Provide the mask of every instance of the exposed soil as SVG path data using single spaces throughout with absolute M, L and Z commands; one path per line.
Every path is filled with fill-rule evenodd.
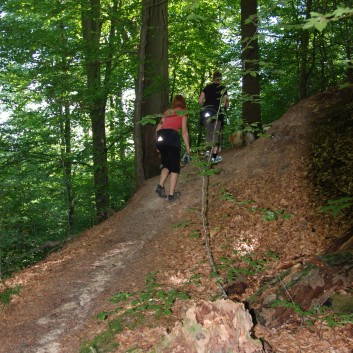
M 8 284 L 21 286 L 21 291 L 1 313 L 0 330 L 1 334 L 0 353 L 78 353 L 83 342 L 89 341 L 105 329 L 105 324 L 94 317 L 101 312 L 115 307 L 107 299 L 118 292 L 143 290 L 146 276 L 153 271 L 158 271 L 157 281 L 167 288 L 175 288 L 189 293 L 193 301 L 208 300 L 221 292 L 210 274 L 211 270 L 205 246 L 203 230 L 208 228 L 211 251 L 215 262 L 220 262 L 221 257 L 250 252 L 261 259 L 269 250 L 277 255 L 278 259 L 272 262 L 268 269 L 251 276 L 244 274 L 241 282 L 243 287 L 232 296 L 233 300 L 246 301 L 258 288 L 263 277 L 306 261 L 313 256 L 324 252 L 349 226 L 341 218 L 318 212 L 319 202 L 315 196 L 308 175 L 308 155 L 310 151 L 310 136 L 324 114 L 341 106 L 348 96 L 332 92 L 306 99 L 292 108 L 271 127 L 272 138 L 260 138 L 249 146 L 223 151 L 223 162 L 214 167 L 220 173 L 202 179 L 196 166 L 192 164 L 182 168 L 178 189 L 182 192 L 182 198 L 173 204 L 157 197 L 154 190 L 159 178 L 148 179 L 123 210 L 115 214 L 105 222 L 79 235 L 59 252 L 50 255 L 46 260 L 15 275 Z M 349 325 L 333 329 L 320 322 L 308 327 L 299 317 L 293 317 L 281 325 L 270 329 L 258 324 L 254 328 L 257 337 L 266 340 L 275 352 L 298 353 L 353 353 L 353 326 Z M 178 301 L 171 316 L 133 330 L 126 329 L 115 338 L 119 345 L 115 352 L 126 352 L 133 347 L 141 349 L 134 352 L 148 352 L 180 318 L 182 311 L 191 303 Z M 261 210 L 280 210 L 293 215 L 290 219 L 279 218 L 272 221 L 263 221 Z M 197 275 L 201 283 L 184 284 Z M 250 207 L 259 209 L 255 213 Z

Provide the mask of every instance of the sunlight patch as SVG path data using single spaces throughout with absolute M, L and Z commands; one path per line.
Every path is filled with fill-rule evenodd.
M 178 285 L 182 284 L 188 281 L 188 278 L 184 277 L 186 276 L 180 273 L 178 273 L 178 274 L 170 276 L 170 280 L 171 284 Z
M 132 242 L 126 242 L 119 244 L 119 248 L 113 249 L 107 253 L 105 253 L 103 257 L 94 263 L 93 262 L 93 266 L 98 267 L 107 264 L 111 263 L 111 258 L 121 254 L 127 252 L 133 247 L 139 248 L 138 243 L 139 245 L 139 242 L 135 242 L 131 241 Z M 142 242 L 140 242 L 140 243 L 142 247 Z
M 235 251 L 236 250 L 240 255 L 244 255 L 255 251 L 260 245 L 259 241 L 255 235 L 249 235 L 248 234 L 247 239 L 242 238 L 240 239 L 236 239 L 233 245 Z

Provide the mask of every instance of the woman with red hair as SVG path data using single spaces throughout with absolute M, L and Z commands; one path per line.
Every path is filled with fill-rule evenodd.
M 187 126 L 186 105 L 185 98 L 181 95 L 176 95 L 173 100 L 172 109 L 165 110 L 163 117 L 157 126 L 156 133 L 157 137 L 156 146 L 160 153 L 162 166 L 159 183 L 156 189 L 156 193 L 161 197 L 165 198 L 169 201 L 173 201 L 177 199 L 181 196 L 181 192 L 176 192 L 175 189 L 180 169 L 181 143 L 178 131 L 181 130 L 186 149 L 186 153 L 190 155 L 189 135 Z M 165 191 L 165 182 L 170 174 L 169 189 L 168 196 Z

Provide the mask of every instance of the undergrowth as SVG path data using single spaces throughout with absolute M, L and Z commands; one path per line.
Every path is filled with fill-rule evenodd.
M 132 330 L 142 327 L 149 327 L 153 321 L 157 326 L 162 324 L 158 321 L 164 317 L 172 315 L 172 307 L 177 299 L 184 300 L 192 299 L 186 291 L 179 291 L 175 289 L 167 290 L 160 284 L 156 282 L 157 272 L 152 272 L 145 278 L 145 286 L 143 290 L 135 292 L 118 292 L 108 300 L 117 306 L 112 310 L 99 313 L 96 317 L 99 321 L 105 322 L 106 328 L 102 333 L 89 342 L 84 342 L 79 353 L 106 352 L 113 352 L 118 348 L 119 344 L 116 340 L 116 335 L 127 329 Z M 242 275 L 251 276 L 265 269 L 268 263 L 278 259 L 276 254 L 268 252 L 261 258 L 256 258 L 252 254 L 243 255 L 233 252 L 231 256 L 226 256 L 219 259 L 216 265 L 221 274 L 220 280 L 225 283 L 229 283 L 236 280 L 237 276 Z M 201 282 L 204 276 L 197 272 L 183 285 L 191 285 L 202 286 Z M 219 298 L 219 294 L 210 298 L 210 300 L 215 300 Z M 138 347 L 131 348 L 134 353 L 136 348 L 139 353 Z M 211 273 L 210 277 L 213 278 L 215 274 Z
M 174 289 L 170 290 L 165 290 L 162 285 L 156 282 L 157 272 L 152 272 L 147 277 L 145 281 L 145 287 L 142 291 L 132 292 L 120 292 L 115 294 L 109 301 L 114 304 L 118 304 L 118 306 L 109 312 L 102 312 L 97 315 L 97 319 L 106 322 L 106 330 L 89 343 L 84 343 L 79 353 L 103 352 L 111 352 L 119 346 L 115 340 L 115 336 L 126 328 L 131 330 L 141 326 L 146 325 L 149 313 L 153 315 L 155 319 L 172 314 L 172 307 L 176 299 L 187 300 L 190 298 L 188 293 L 179 291 Z
M 325 322 L 328 326 L 332 328 L 349 324 L 353 324 L 353 313 L 338 313 L 326 306 L 319 306 L 314 308 L 310 310 L 303 310 L 299 305 L 294 302 L 289 301 L 285 300 L 277 300 L 272 303 L 271 307 L 277 307 L 279 306 L 292 309 L 307 325 L 313 325 L 317 321 Z
M 256 202 L 253 200 L 239 200 L 231 193 L 225 190 L 222 190 L 221 197 L 222 200 L 225 200 L 234 204 L 241 205 L 245 207 L 250 211 L 260 213 L 262 216 L 262 220 L 267 221 L 274 221 L 280 219 L 284 219 L 284 220 L 292 218 L 295 215 L 282 209 L 278 210 L 273 210 L 268 208 L 262 207 L 252 206 L 250 205 Z
M 0 292 L 0 308 L 1 310 L 4 306 L 9 304 L 13 295 L 15 295 L 19 294 L 20 290 L 20 288 L 21 287 L 17 286 L 13 288 L 9 287 L 6 287 L 2 290 Z

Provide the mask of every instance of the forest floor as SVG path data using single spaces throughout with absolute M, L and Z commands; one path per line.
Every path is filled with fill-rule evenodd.
M 224 150 L 222 162 L 212 168 L 218 173 L 204 178 L 193 163 L 182 168 L 178 186 L 183 195 L 176 203 L 166 202 L 154 193 L 159 178 L 148 179 L 122 211 L 116 213 L 106 221 L 84 232 L 68 243 L 59 252 L 50 254 L 47 259 L 16 274 L 7 284 L 20 287 L 20 291 L 1 312 L 0 329 L 0 353 L 78 353 L 84 342 L 90 342 L 107 329 L 107 321 L 99 321 L 96 315 L 114 310 L 117 305 L 107 300 L 117 293 L 124 292 L 140 293 L 146 288 L 145 280 L 149 274 L 156 271 L 155 281 L 162 285 L 165 291 L 173 289 L 188 293 L 192 300 L 176 300 L 172 315 L 156 318 L 150 313 L 144 323 L 115 335 L 112 339 L 120 345 L 111 352 L 147 352 L 171 330 L 191 301 L 206 300 L 222 295 L 211 274 L 203 230 L 208 228 L 210 248 L 216 264 L 243 254 L 250 254 L 252 260 L 268 259 L 269 254 L 275 255 L 260 272 L 241 274 L 244 287 L 231 299 L 245 302 L 258 288 L 263 278 L 270 273 L 280 273 L 281 269 L 304 263 L 314 256 L 322 253 L 351 226 L 341 218 L 318 212 L 319 204 L 308 176 L 308 157 L 312 132 L 327 109 L 340 103 L 333 93 L 310 98 L 294 106 L 271 127 L 272 138 L 260 138 L 249 146 Z M 254 330 L 256 336 L 268 342 L 274 352 L 297 353 L 351 353 L 353 345 L 353 325 L 332 328 L 320 320 L 308 326 L 302 318 L 293 316 L 281 325 L 270 328 L 256 324 Z M 86 352 L 103 352 L 99 342 Z M 264 216 L 276 214 L 273 220 L 264 220 Z M 280 217 L 290 213 L 292 218 Z M 226 269 L 222 274 L 226 277 Z

